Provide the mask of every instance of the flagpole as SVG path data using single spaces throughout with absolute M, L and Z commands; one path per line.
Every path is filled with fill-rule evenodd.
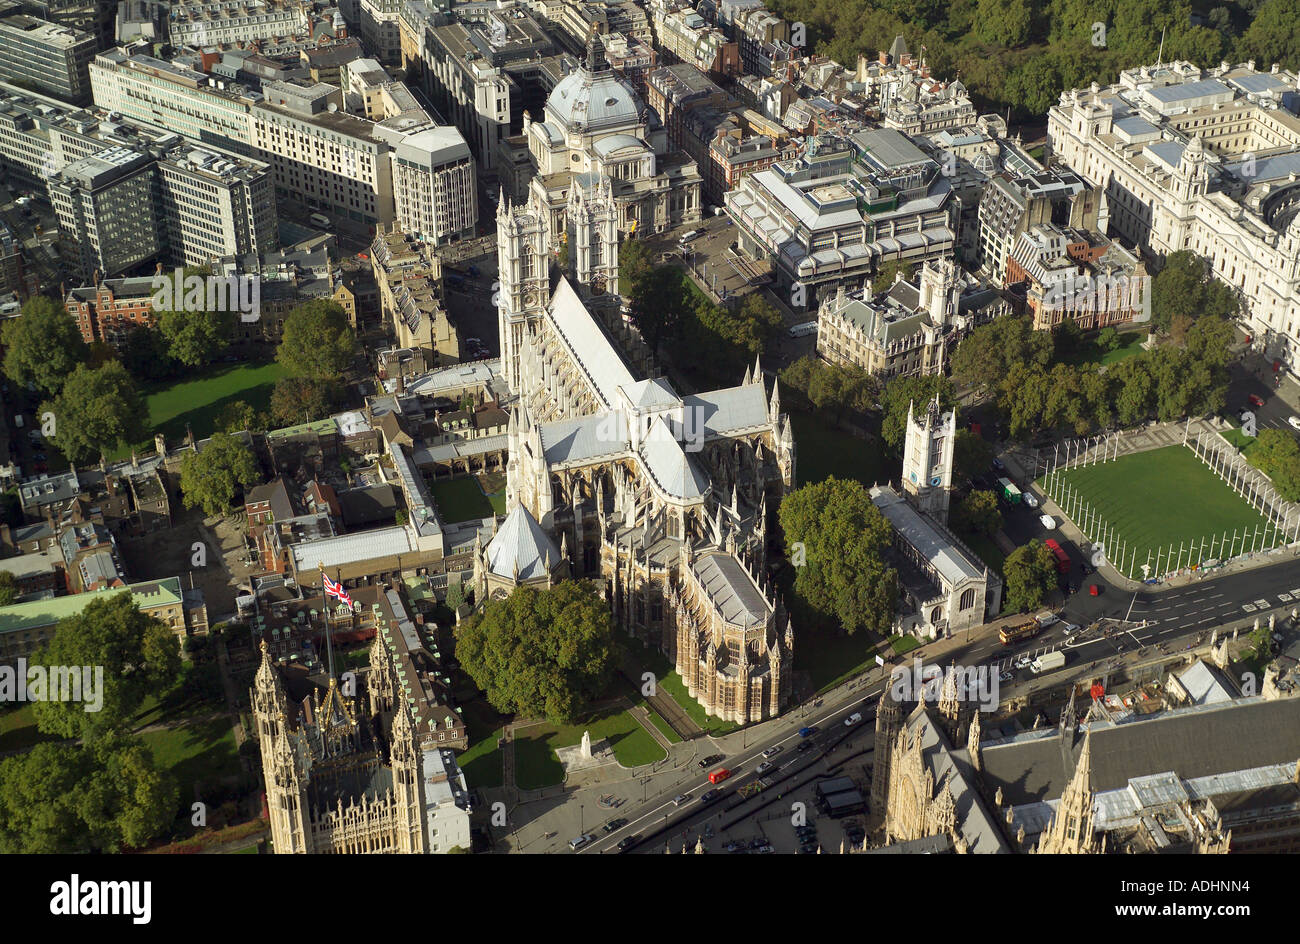
M 335 670 L 332 649 L 332 641 L 328 616 L 328 606 L 325 585 L 327 577 L 324 568 L 323 560 L 318 563 L 321 575 L 322 607 L 322 615 L 326 639 L 329 677 L 332 683 L 335 677 Z

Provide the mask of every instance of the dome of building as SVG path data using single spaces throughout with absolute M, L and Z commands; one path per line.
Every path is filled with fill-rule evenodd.
M 564 77 L 552 91 L 547 100 L 546 109 L 551 116 L 571 130 L 582 132 L 639 124 L 642 109 L 636 93 L 630 84 L 613 73 L 604 62 L 599 50 L 599 42 L 593 37 L 584 66 Z

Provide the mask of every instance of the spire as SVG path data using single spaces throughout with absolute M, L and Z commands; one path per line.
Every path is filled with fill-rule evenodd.
M 769 410 L 769 419 L 774 422 L 779 418 L 780 412 L 779 383 L 779 378 L 774 383 Z
M 761 364 L 761 354 L 756 354 L 756 358 L 754 368 L 753 382 L 762 384 L 763 380 L 763 374 Z

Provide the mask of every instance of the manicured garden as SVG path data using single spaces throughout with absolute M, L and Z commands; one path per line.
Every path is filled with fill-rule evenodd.
M 576 746 L 580 743 L 584 732 L 589 732 L 593 746 L 606 739 L 619 763 L 628 769 L 665 759 L 666 752 L 628 711 L 608 709 L 572 725 L 538 724 L 516 729 L 514 738 L 515 782 L 520 789 L 538 789 L 560 783 L 564 778 L 564 770 L 556 753 L 557 748 Z

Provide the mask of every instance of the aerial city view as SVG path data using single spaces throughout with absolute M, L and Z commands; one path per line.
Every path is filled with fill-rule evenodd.
M 1105 854 L 1129 856 L 1106 906 L 1160 876 L 1138 856 L 1300 853 L 1300 0 L 121 0 L 0 0 L 0 852 L 23 854 Z M 51 914 L 103 914 L 71 865 L 58 873 Z

